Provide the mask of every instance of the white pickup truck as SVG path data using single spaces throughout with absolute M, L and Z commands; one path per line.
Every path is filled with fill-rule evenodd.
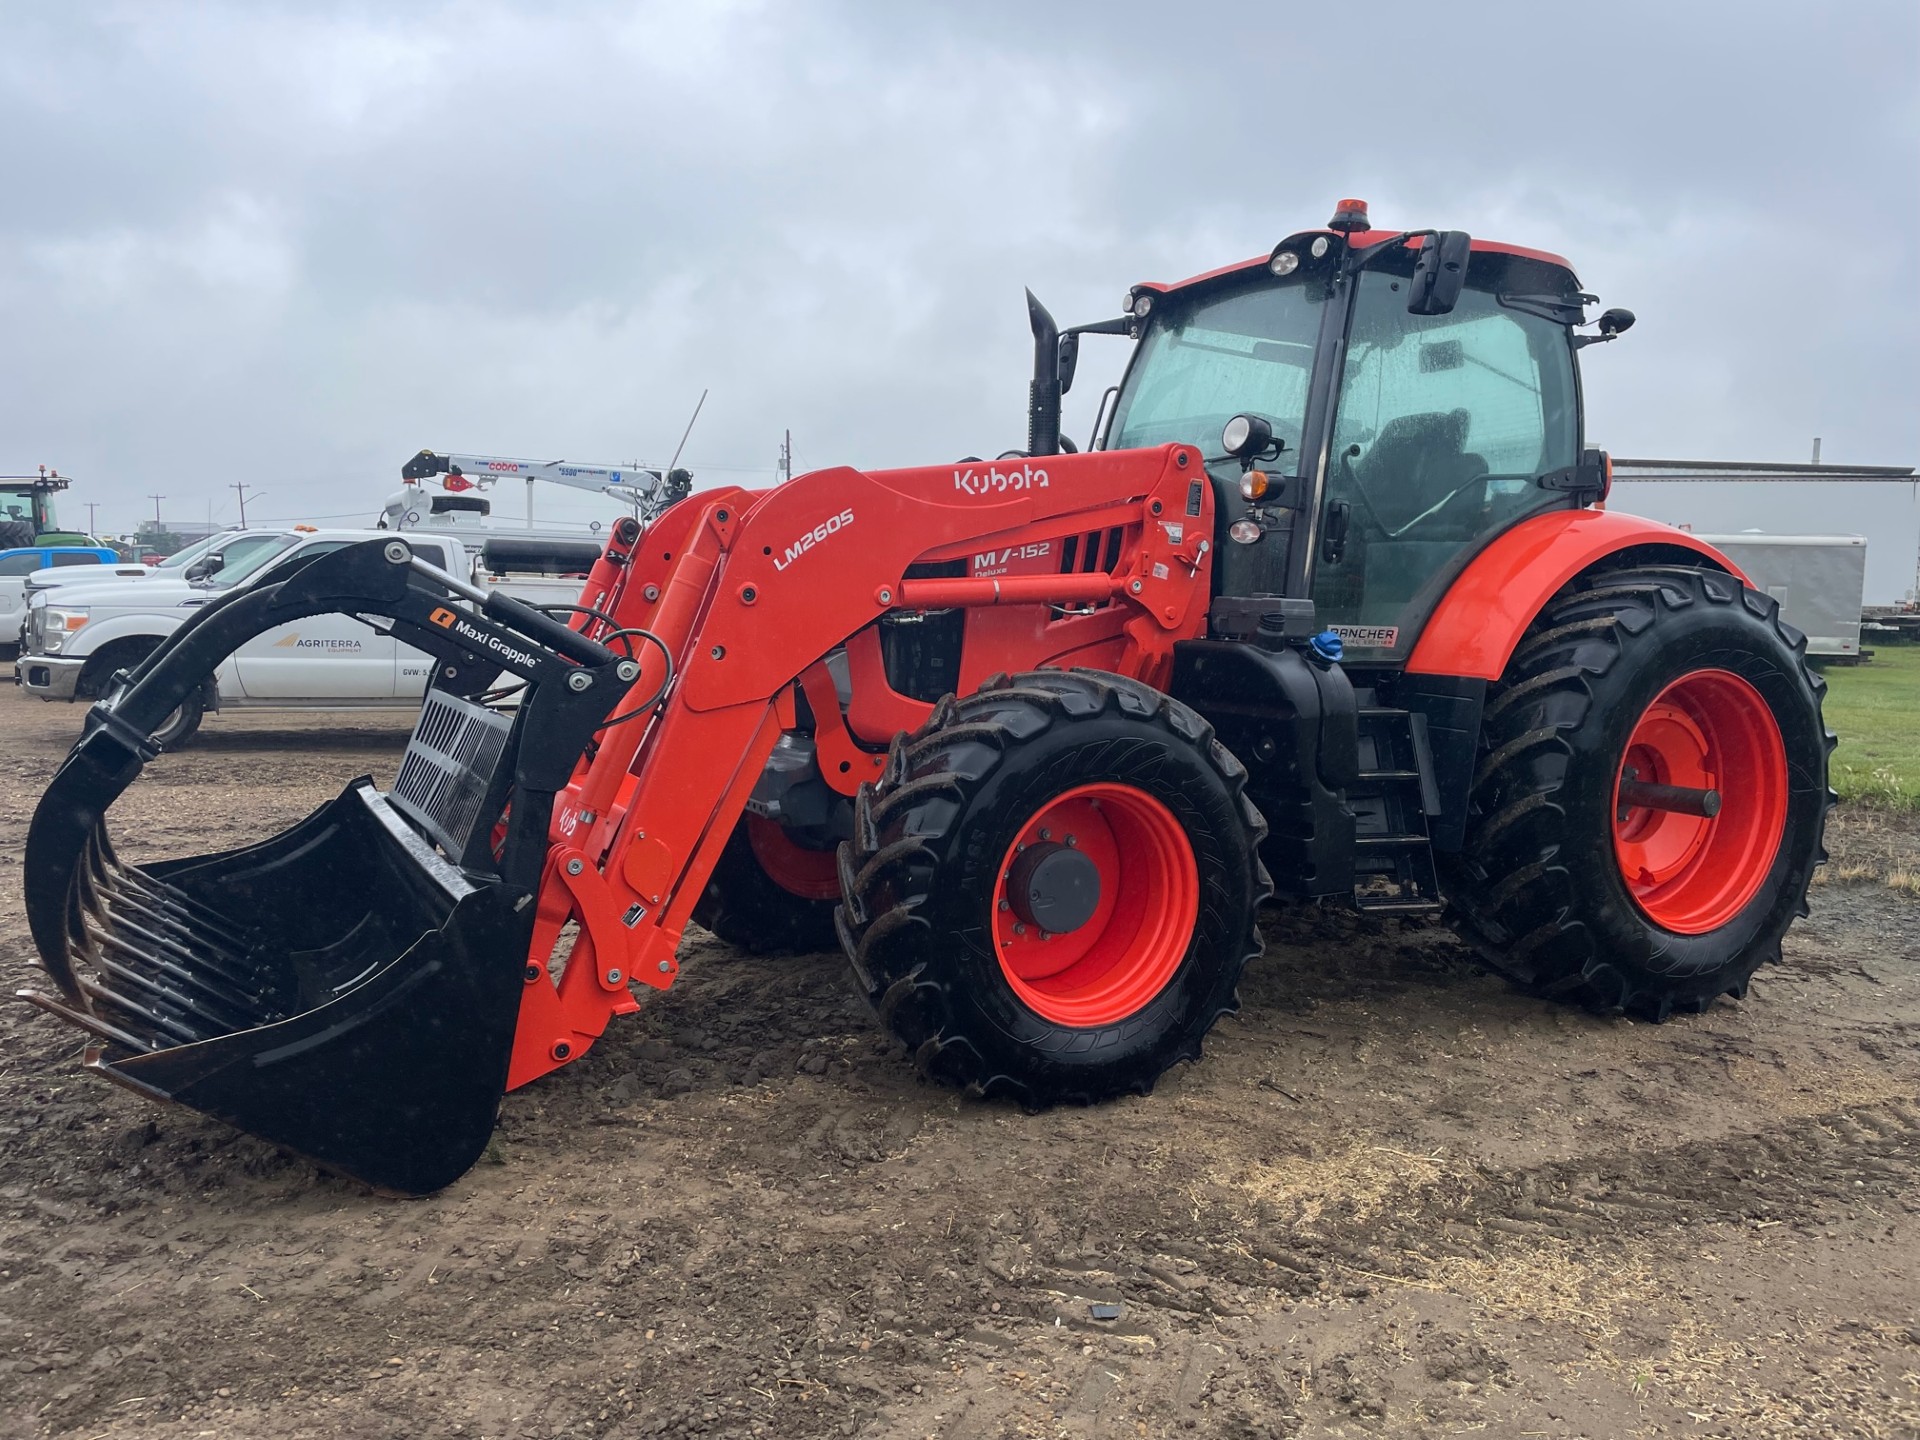
M 248 586 L 284 559 L 334 550 L 365 540 L 391 537 L 391 531 L 299 528 L 281 532 L 241 532 L 223 549 L 239 555 L 193 581 L 166 572 L 118 580 L 66 583 L 31 597 L 15 679 L 22 690 L 46 700 L 89 700 L 102 695 L 115 672 L 133 667 L 197 609 L 230 590 Z M 280 626 L 250 640 L 222 664 L 199 694 L 180 708 L 154 738 L 165 748 L 177 748 L 195 734 L 207 710 L 416 708 L 429 680 L 430 658 L 360 620 L 331 613 Z M 509 592 L 534 604 L 572 604 L 600 546 L 587 541 L 484 540 L 408 531 L 406 540 L 422 558 L 454 575 Z

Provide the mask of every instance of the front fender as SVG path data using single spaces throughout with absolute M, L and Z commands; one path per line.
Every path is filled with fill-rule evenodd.
M 164 642 L 181 623 L 179 619 L 150 612 L 137 612 L 94 620 L 73 635 L 62 654 L 66 658 L 89 659 L 115 642 L 131 639 L 146 639 L 157 645 Z
M 1680 559 L 1709 566 L 1746 581 L 1744 573 L 1721 553 L 1685 531 L 1639 517 L 1600 510 L 1553 511 L 1522 522 L 1495 539 L 1464 570 L 1433 613 L 1409 658 L 1407 672 L 1497 680 L 1529 625 L 1551 597 L 1577 575 L 1627 550 L 1649 551 L 1646 559 Z

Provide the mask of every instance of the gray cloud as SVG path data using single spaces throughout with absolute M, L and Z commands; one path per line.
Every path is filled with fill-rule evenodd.
M 714 391 L 688 453 L 705 481 L 764 479 L 788 425 L 802 464 L 906 464 L 1004 448 L 1020 439 L 1028 349 L 1019 286 L 1030 283 L 1064 320 L 1108 315 L 1132 280 L 1177 277 L 1258 252 L 1353 192 L 1387 223 L 1453 225 L 1568 254 L 1588 286 L 1640 313 L 1640 327 L 1587 365 L 1592 434 L 1619 453 L 1796 460 L 1820 433 L 1829 459 L 1908 463 L 1920 457 L 1914 405 L 1920 21 L 1909 4 L 1299 7 L 1113 2 L 1096 6 L 980 3 L 934 15 L 880 4 L 27 5 L 0 15 L 0 317 L 0 470 L 45 461 L 77 476 L 111 528 L 131 525 L 155 490 L 184 516 L 233 515 L 230 481 L 258 483 L 275 515 L 366 512 L 418 446 L 591 459 L 665 458 L 702 387 Z M 1091 346 L 1069 413 L 1079 432 L 1122 351 Z M 1755 524 L 1825 529 L 1803 499 L 1757 496 Z M 1912 570 L 1889 538 L 1876 583 Z

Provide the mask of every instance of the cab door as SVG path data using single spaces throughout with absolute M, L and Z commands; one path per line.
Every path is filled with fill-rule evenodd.
M 1352 660 L 1384 662 L 1405 658 L 1423 621 L 1454 576 L 1492 537 L 1532 514 L 1569 504 L 1566 493 L 1542 487 L 1539 478 L 1576 463 L 1580 444 L 1577 389 L 1568 330 L 1547 314 L 1542 289 L 1572 276 L 1508 256 L 1475 253 L 1459 303 L 1448 315 L 1419 316 L 1406 311 L 1411 254 L 1359 274 L 1329 448 L 1324 499 L 1314 528 L 1312 593 L 1317 618 L 1339 632 Z M 1532 305 L 1514 303 L 1523 285 L 1535 292 Z
M 351 616 L 325 613 L 276 627 L 248 640 L 232 656 L 234 672 L 244 699 L 287 701 L 381 701 L 395 698 L 397 641 Z M 298 552 L 302 555 L 323 554 L 354 542 L 317 541 Z

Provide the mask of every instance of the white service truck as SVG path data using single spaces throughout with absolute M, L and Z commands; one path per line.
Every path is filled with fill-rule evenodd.
M 227 592 L 253 583 L 281 562 L 392 534 L 390 530 L 296 528 L 278 532 L 242 533 L 220 552 L 240 552 L 210 572 L 190 580 L 173 573 L 59 586 L 31 597 L 15 678 L 21 690 L 46 700 L 90 700 L 104 694 L 115 672 L 133 667 L 196 610 Z M 239 648 L 153 738 L 165 748 L 177 748 L 195 734 L 207 710 L 417 708 L 428 682 L 431 659 L 370 624 L 344 615 L 326 613 L 267 631 Z M 422 558 L 451 574 L 540 605 L 571 605 L 601 546 L 590 541 L 510 537 L 462 537 L 410 531 L 405 539 Z

